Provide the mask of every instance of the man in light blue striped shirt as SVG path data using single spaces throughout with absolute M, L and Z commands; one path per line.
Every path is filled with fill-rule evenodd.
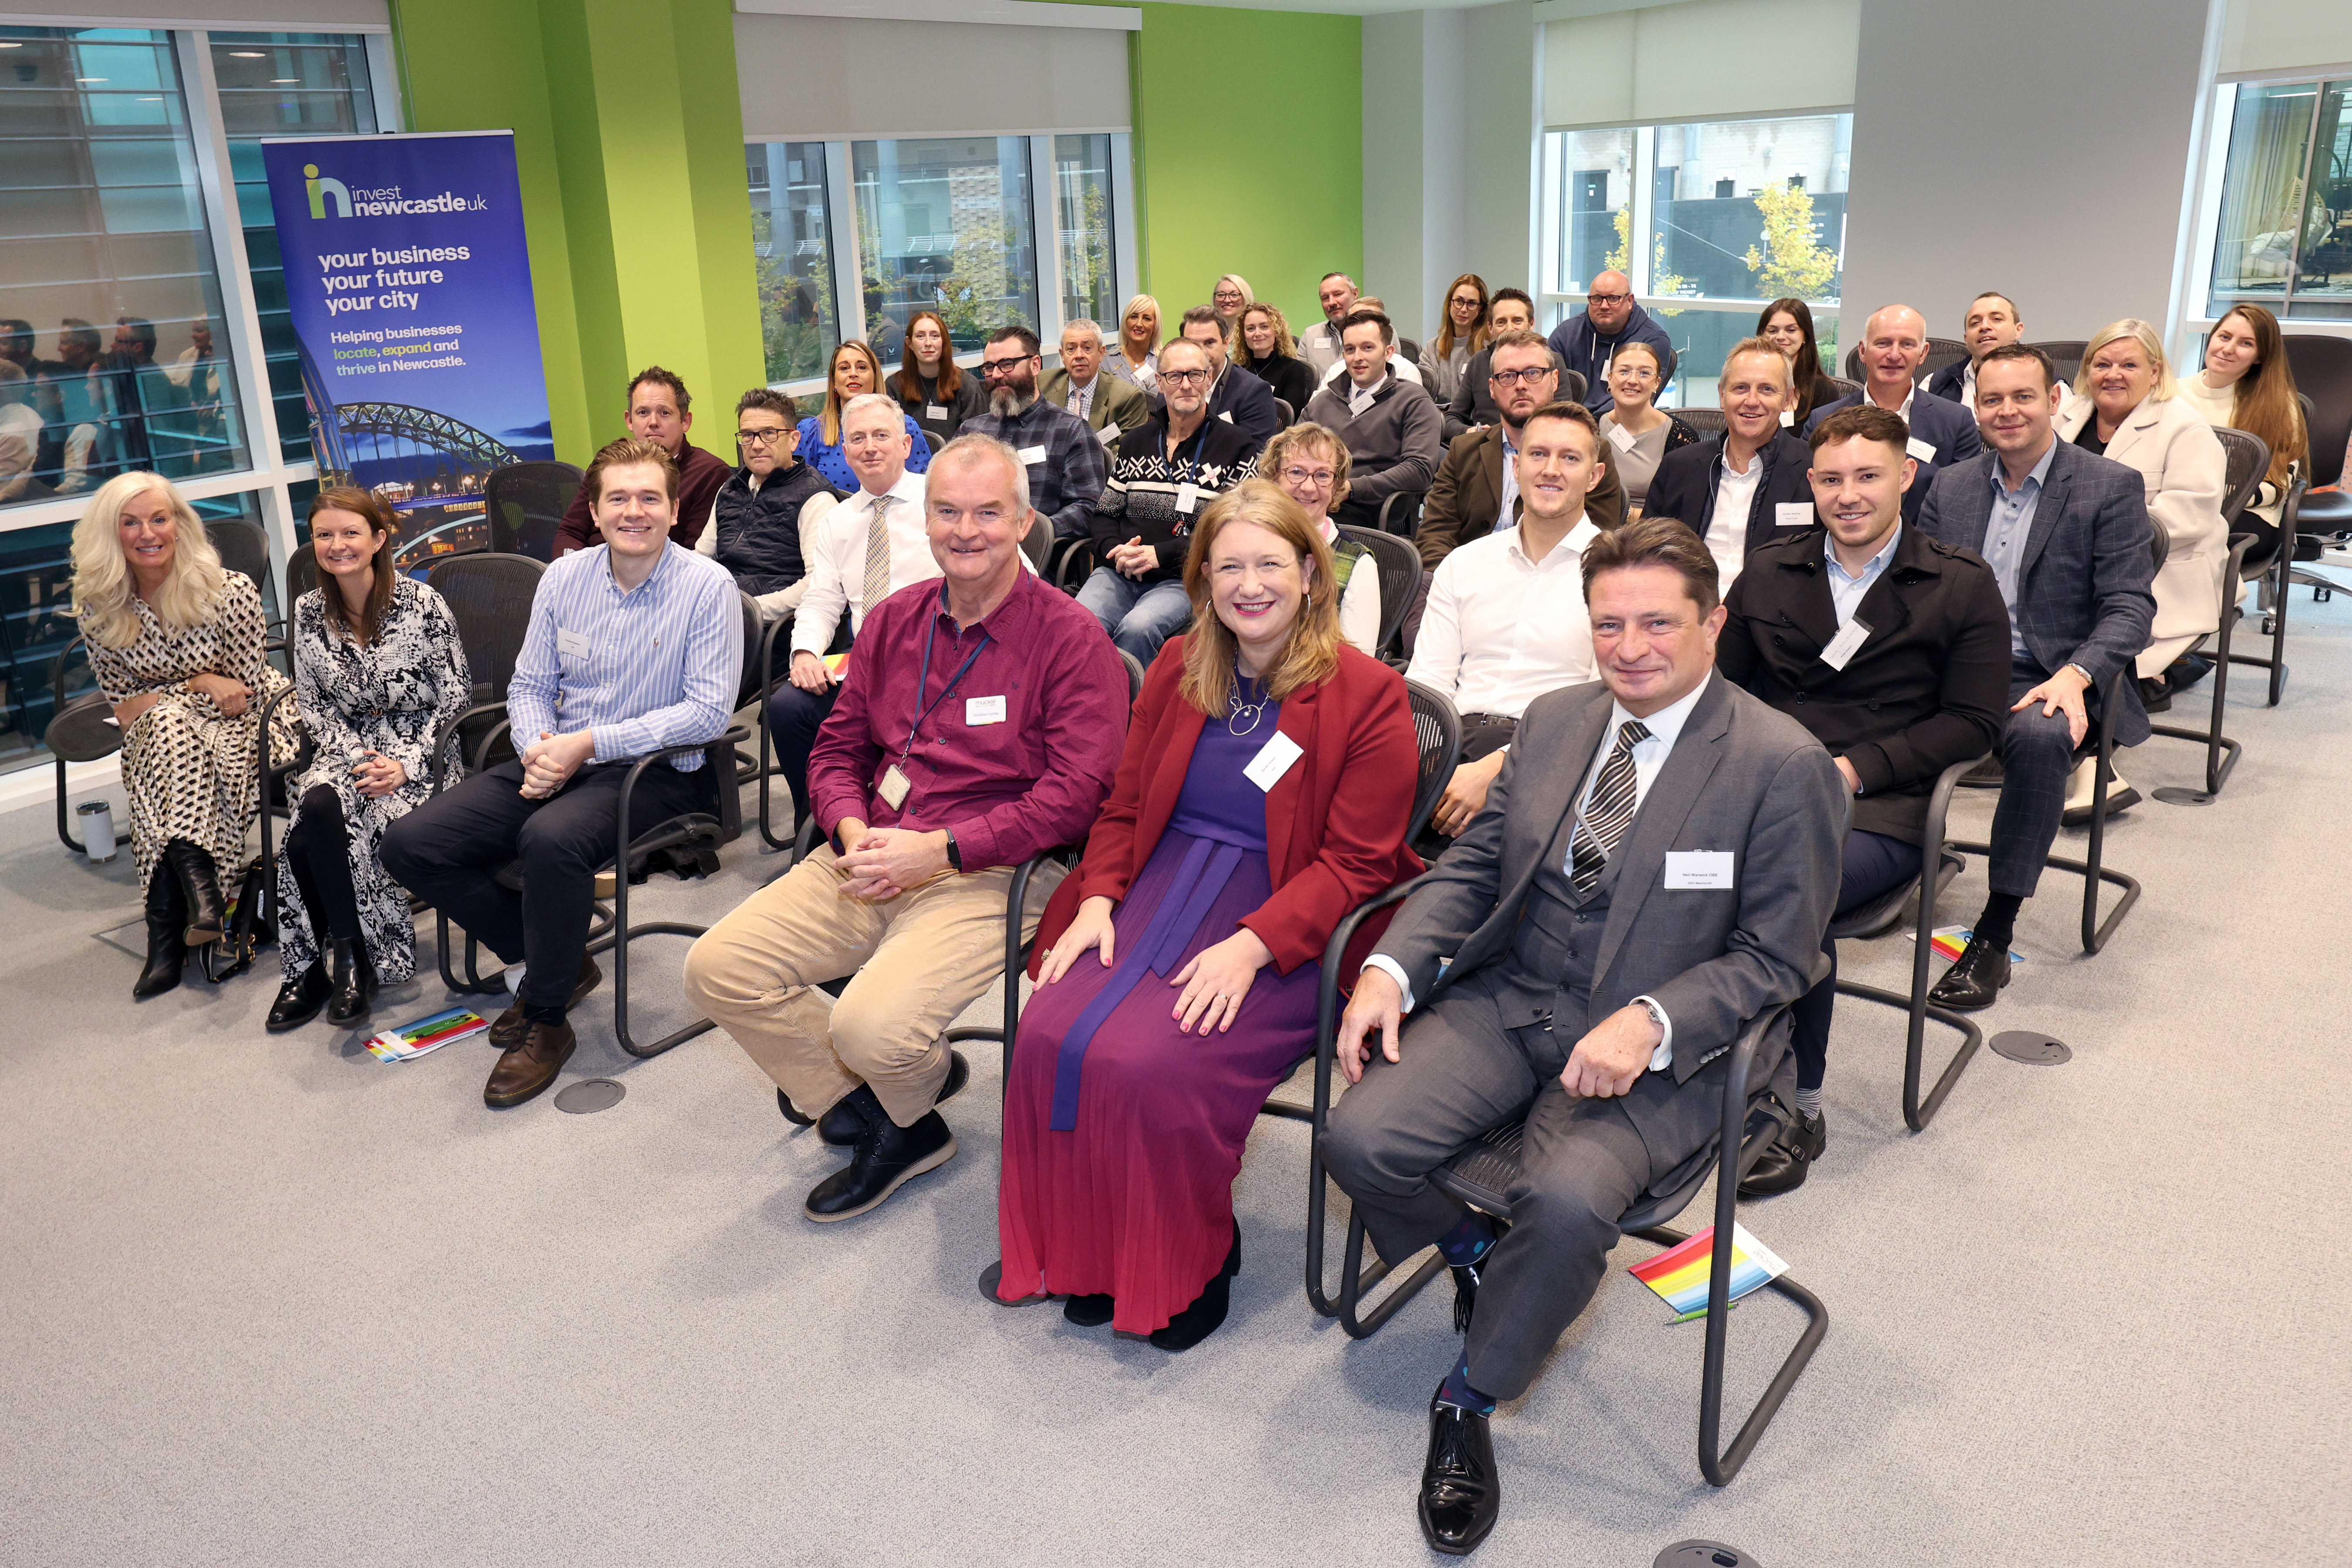
M 576 1044 L 565 1014 L 602 976 L 585 950 L 595 873 L 612 858 L 626 764 L 655 751 L 710 742 L 729 726 L 745 654 L 738 590 L 725 568 L 670 541 L 679 475 L 665 448 L 631 437 L 600 450 L 583 482 L 604 545 L 562 556 L 541 579 L 506 700 L 519 758 L 476 774 L 393 824 L 383 845 L 384 864 L 400 882 L 446 912 L 519 975 L 514 1002 L 491 1026 L 502 1053 L 484 1092 L 493 1108 L 520 1104 L 549 1087 Z M 646 773 L 631 800 L 632 835 L 684 812 L 715 808 L 714 780 L 702 751 L 688 751 Z M 527 889 L 520 894 L 498 883 L 494 871 L 519 858 Z

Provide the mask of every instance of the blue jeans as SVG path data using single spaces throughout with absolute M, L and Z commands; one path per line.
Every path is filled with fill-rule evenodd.
M 1181 581 L 1142 584 L 1108 566 L 1096 568 L 1076 595 L 1078 605 L 1096 616 L 1117 646 L 1148 668 L 1163 644 L 1190 622 L 1193 609 Z

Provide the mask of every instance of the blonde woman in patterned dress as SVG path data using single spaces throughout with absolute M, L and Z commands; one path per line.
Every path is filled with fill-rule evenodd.
M 324 1009 L 330 1025 L 347 1027 L 369 1015 L 378 984 L 404 982 L 415 973 L 414 920 L 406 895 L 384 869 L 379 852 L 385 828 L 431 795 L 431 746 L 441 727 L 467 705 L 471 688 L 467 663 L 451 612 L 433 588 L 398 574 L 393 563 L 393 515 L 379 497 L 347 486 L 322 491 L 310 505 L 310 526 L 320 585 L 297 601 L 291 622 L 298 698 L 316 752 L 288 792 L 296 807 L 278 864 L 279 944 L 284 983 L 266 1022 L 271 1033 L 299 1028 Z
M 122 730 L 121 774 L 130 801 L 133 858 L 145 892 L 149 952 L 133 996 L 147 997 L 177 986 L 187 947 L 218 941 L 226 916 L 219 868 L 238 865 L 258 799 L 257 743 L 262 708 L 288 679 L 264 661 L 264 612 L 257 585 L 243 574 L 225 570 L 200 521 L 169 479 L 142 471 L 117 477 L 100 489 L 72 535 L 73 604 L 95 679 Z M 281 702 L 274 719 L 276 755 L 291 756 L 294 705 Z

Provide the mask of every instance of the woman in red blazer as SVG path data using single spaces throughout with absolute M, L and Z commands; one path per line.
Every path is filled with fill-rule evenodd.
M 1419 765 L 1416 735 L 1401 676 L 1342 642 L 1328 548 L 1306 511 L 1271 483 L 1249 480 L 1210 505 L 1196 527 L 1184 570 L 1195 618 L 1156 658 L 1135 708 L 1116 782 L 1079 867 L 1055 893 L 1039 931 L 1034 996 L 1022 1016 L 1006 1100 L 1000 1210 L 1003 1301 L 1066 1294 L 1066 1318 L 1083 1325 L 1111 1324 L 1171 1351 L 1190 1348 L 1223 1322 L 1240 1248 L 1230 1194 L 1251 1122 L 1266 1095 L 1313 1047 L 1320 955 L 1350 908 L 1423 868 L 1403 840 Z M 1368 921 L 1344 969 L 1352 977 L 1380 931 Z

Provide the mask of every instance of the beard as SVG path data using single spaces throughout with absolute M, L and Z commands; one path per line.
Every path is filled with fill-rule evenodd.
M 1034 401 L 1034 390 L 1000 385 L 991 390 L 989 400 L 989 410 L 992 416 L 1013 420 L 1025 413 Z

